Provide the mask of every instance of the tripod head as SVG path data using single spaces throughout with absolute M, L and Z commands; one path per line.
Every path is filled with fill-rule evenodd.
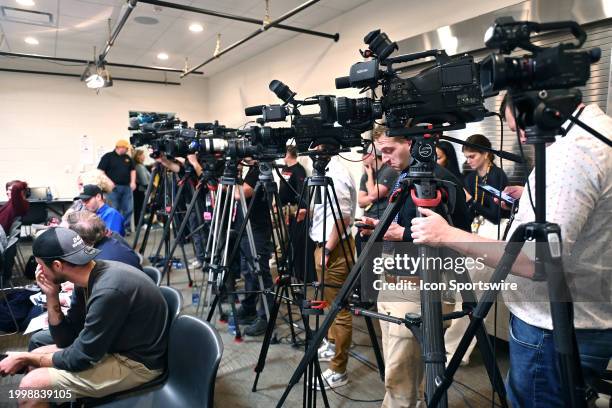
M 582 102 L 582 95 L 579 89 L 573 88 L 568 89 L 562 89 L 531 91 L 511 91 L 512 103 L 514 107 L 514 114 L 518 127 L 524 129 L 527 139 L 527 144 L 534 144 L 551 143 L 555 141 L 555 136 L 561 134 L 561 127 L 567 117 L 571 115 Z

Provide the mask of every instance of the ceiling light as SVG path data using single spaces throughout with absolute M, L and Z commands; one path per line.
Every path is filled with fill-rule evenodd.
M 23 6 L 34 6 L 35 4 L 36 3 L 32 0 L 16 0 L 18 4 L 19 4 Z
M 197 23 L 194 23 L 189 26 L 189 30 L 195 33 L 204 31 L 203 30 L 203 26 L 202 25 Z
M 98 89 L 104 87 L 104 82 L 105 84 L 104 78 L 100 75 L 96 73 L 96 74 L 91 75 L 85 80 L 86 84 L 87 87 L 91 89 Z
M 161 60 L 168 60 L 169 57 L 168 54 L 162 52 L 157 55 L 157 58 Z
M 24 41 L 28 44 L 33 45 L 38 45 L 39 43 L 39 42 L 36 38 L 32 37 L 26 37 Z

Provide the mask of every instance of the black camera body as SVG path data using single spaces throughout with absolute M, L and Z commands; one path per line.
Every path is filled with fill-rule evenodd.
M 386 34 L 376 30 L 369 33 L 364 39 L 370 48 L 361 55 L 373 58 L 368 61 L 356 63 L 351 67 L 349 77 L 336 78 L 336 88 L 356 87 L 375 91 L 379 85 L 382 89 L 381 99 L 365 98 L 354 99 L 348 98 L 338 98 L 337 121 L 344 126 L 360 122 L 360 129 L 371 128 L 376 120 L 384 116 L 391 135 L 417 135 L 429 132 L 464 128 L 465 123 L 479 121 L 485 117 L 486 111 L 479 81 L 479 66 L 469 54 L 451 58 L 443 51 L 433 50 L 417 53 L 390 57 L 391 53 L 398 49 L 396 43 L 391 42 Z M 402 78 L 394 65 L 420 59 L 427 57 L 435 57 L 434 65 L 409 78 Z M 432 126 L 417 126 L 421 124 L 427 124 Z
M 499 49 L 500 53 L 491 54 L 481 61 L 480 80 L 483 92 L 487 96 L 493 95 L 497 91 L 508 88 L 523 91 L 561 89 L 585 85 L 590 76 L 590 65 L 600 59 L 602 51 L 598 48 L 582 51 L 575 50 L 583 45 L 586 39 L 586 32 L 575 22 L 571 21 L 563 22 L 541 23 L 525 21 L 516 21 L 511 17 L 500 17 L 495 20 L 495 25 L 489 28 L 485 36 L 486 47 Z M 531 41 L 531 33 L 554 30 L 570 30 L 578 43 L 561 43 L 553 47 L 541 47 L 534 45 Z M 517 47 L 533 53 L 518 57 L 510 57 L 502 55 L 511 53 Z
M 279 98 L 285 102 L 283 105 L 262 105 L 246 108 L 244 113 L 248 116 L 261 115 L 256 121 L 262 125 L 269 122 L 285 121 L 288 115 L 292 117 L 291 127 L 279 127 L 273 128 L 268 126 L 252 127 L 248 132 L 248 137 L 253 143 L 262 145 L 262 150 L 267 150 L 271 155 L 273 149 L 284 156 L 287 142 L 294 138 L 298 154 L 307 154 L 312 147 L 323 144 L 330 146 L 332 150 L 345 150 L 362 145 L 361 130 L 344 126 L 335 126 L 338 117 L 338 108 L 342 113 L 343 105 L 338 106 L 338 100 L 343 100 L 332 95 L 319 95 L 300 100 L 294 100 L 296 93 L 281 81 L 273 80 L 269 87 Z M 299 107 L 307 105 L 317 105 L 320 113 L 310 114 L 301 114 Z

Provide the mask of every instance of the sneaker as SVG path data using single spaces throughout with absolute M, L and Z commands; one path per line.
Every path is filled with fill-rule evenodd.
M 319 347 L 318 352 L 318 358 L 320 362 L 329 362 L 335 355 L 335 344 L 330 342 L 323 338 L 323 342 L 321 346 Z
M 244 334 L 250 336 L 258 336 L 262 335 L 266 332 L 267 326 L 267 319 L 258 317 L 255 321 L 254 323 L 249 326 L 245 327 Z
M 199 260 L 195 259 L 190 263 L 190 267 L 194 269 L 197 269 L 202 267 L 202 263 Z
M 325 390 L 332 389 L 340 387 L 346 385 L 348 382 L 348 376 L 347 372 L 341 373 L 336 372 L 330 369 L 326 369 L 322 374 L 322 378 L 324 385 Z M 314 382 L 315 382 L 317 390 L 320 390 L 320 385 L 317 378 Z
M 257 317 L 257 313 L 249 314 L 241 307 L 239 307 L 236 312 L 236 314 L 239 325 L 244 326 L 250 325 L 256 321 Z M 233 315 L 228 319 L 228 324 L 231 326 L 235 326 L 234 319 Z

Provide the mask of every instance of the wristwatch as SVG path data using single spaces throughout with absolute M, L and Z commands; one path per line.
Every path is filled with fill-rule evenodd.
M 324 246 L 323 252 L 325 256 L 329 256 L 331 252 L 331 250 L 329 248 L 325 247 Z

